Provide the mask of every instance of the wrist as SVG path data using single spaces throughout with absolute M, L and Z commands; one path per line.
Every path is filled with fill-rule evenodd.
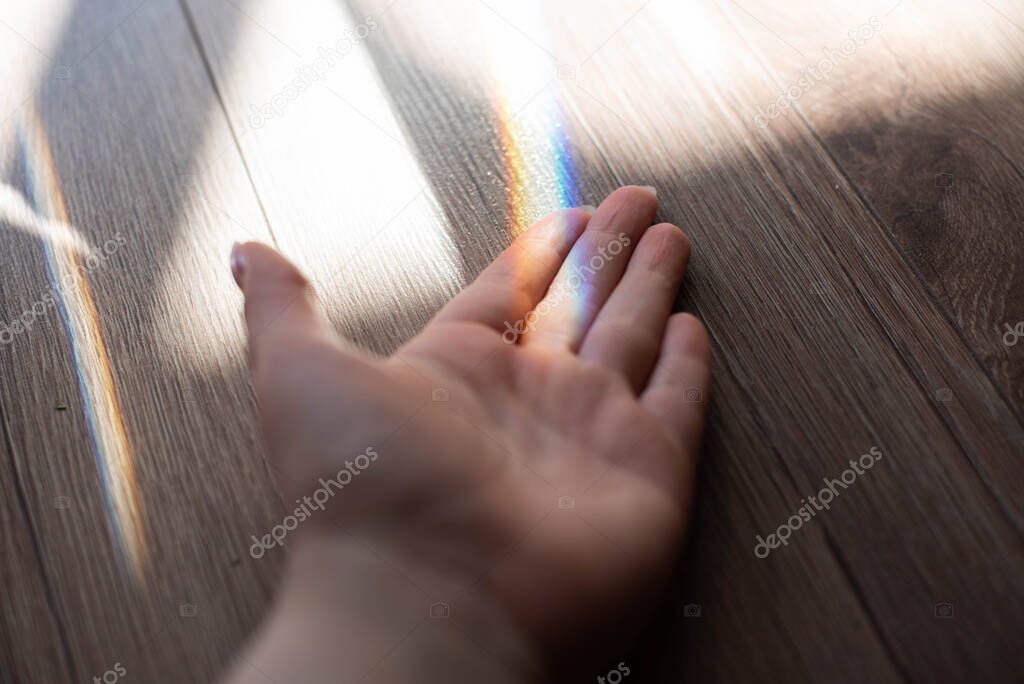
M 540 652 L 513 623 L 500 604 L 477 587 L 478 581 L 453 569 L 434 567 L 393 548 L 352 537 L 310 530 L 292 546 L 289 568 L 282 591 L 260 638 L 234 669 L 237 675 L 249 669 L 275 681 L 312 682 L 344 681 L 379 682 L 538 682 L 543 679 Z M 250 678 L 231 678 L 233 684 Z

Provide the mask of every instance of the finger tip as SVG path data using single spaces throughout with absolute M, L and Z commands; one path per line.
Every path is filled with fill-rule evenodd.
M 238 287 L 243 289 L 243 282 L 245 270 L 246 259 L 244 247 L 242 244 L 236 241 L 232 245 L 229 258 L 230 267 L 232 275 Z

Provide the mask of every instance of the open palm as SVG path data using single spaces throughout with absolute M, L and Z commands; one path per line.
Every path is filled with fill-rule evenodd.
M 339 340 L 320 315 L 305 279 L 289 262 L 267 247 L 252 242 L 235 248 L 235 274 L 245 294 L 253 369 L 271 460 L 287 501 L 298 502 L 347 468 L 324 511 L 311 514 L 307 534 L 348 536 L 425 562 L 441 576 L 459 578 L 450 584 L 414 579 L 457 609 L 459 592 L 482 586 L 533 639 L 555 651 L 573 648 L 574 625 L 606 626 L 635 609 L 666 572 L 685 527 L 704 416 L 711 352 L 704 327 L 691 315 L 670 313 L 690 251 L 684 232 L 669 224 L 653 225 L 657 198 L 648 188 L 628 187 L 617 190 L 598 208 L 557 211 L 525 232 L 415 338 L 388 359 L 373 358 Z

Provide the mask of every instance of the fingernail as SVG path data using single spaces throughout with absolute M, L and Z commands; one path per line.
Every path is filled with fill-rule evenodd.
M 657 190 L 655 187 L 651 186 L 637 186 L 640 187 L 640 188 L 649 192 L 654 196 L 657 197 Z
M 230 265 L 232 274 L 237 285 L 242 288 L 242 280 L 244 273 L 245 261 L 244 254 L 241 248 L 241 243 L 235 242 L 232 247 L 230 254 Z
M 578 208 L 589 212 L 592 213 L 596 211 L 596 207 L 593 205 L 582 205 Z

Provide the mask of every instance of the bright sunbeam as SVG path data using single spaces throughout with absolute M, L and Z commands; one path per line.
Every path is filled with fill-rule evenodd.
M 8 227 L 18 229 L 44 239 L 54 244 L 59 245 L 81 256 L 89 256 L 93 251 L 85 239 L 73 226 L 63 222 L 49 219 L 37 213 L 29 204 L 19 191 L 0 181 L 0 227 Z

